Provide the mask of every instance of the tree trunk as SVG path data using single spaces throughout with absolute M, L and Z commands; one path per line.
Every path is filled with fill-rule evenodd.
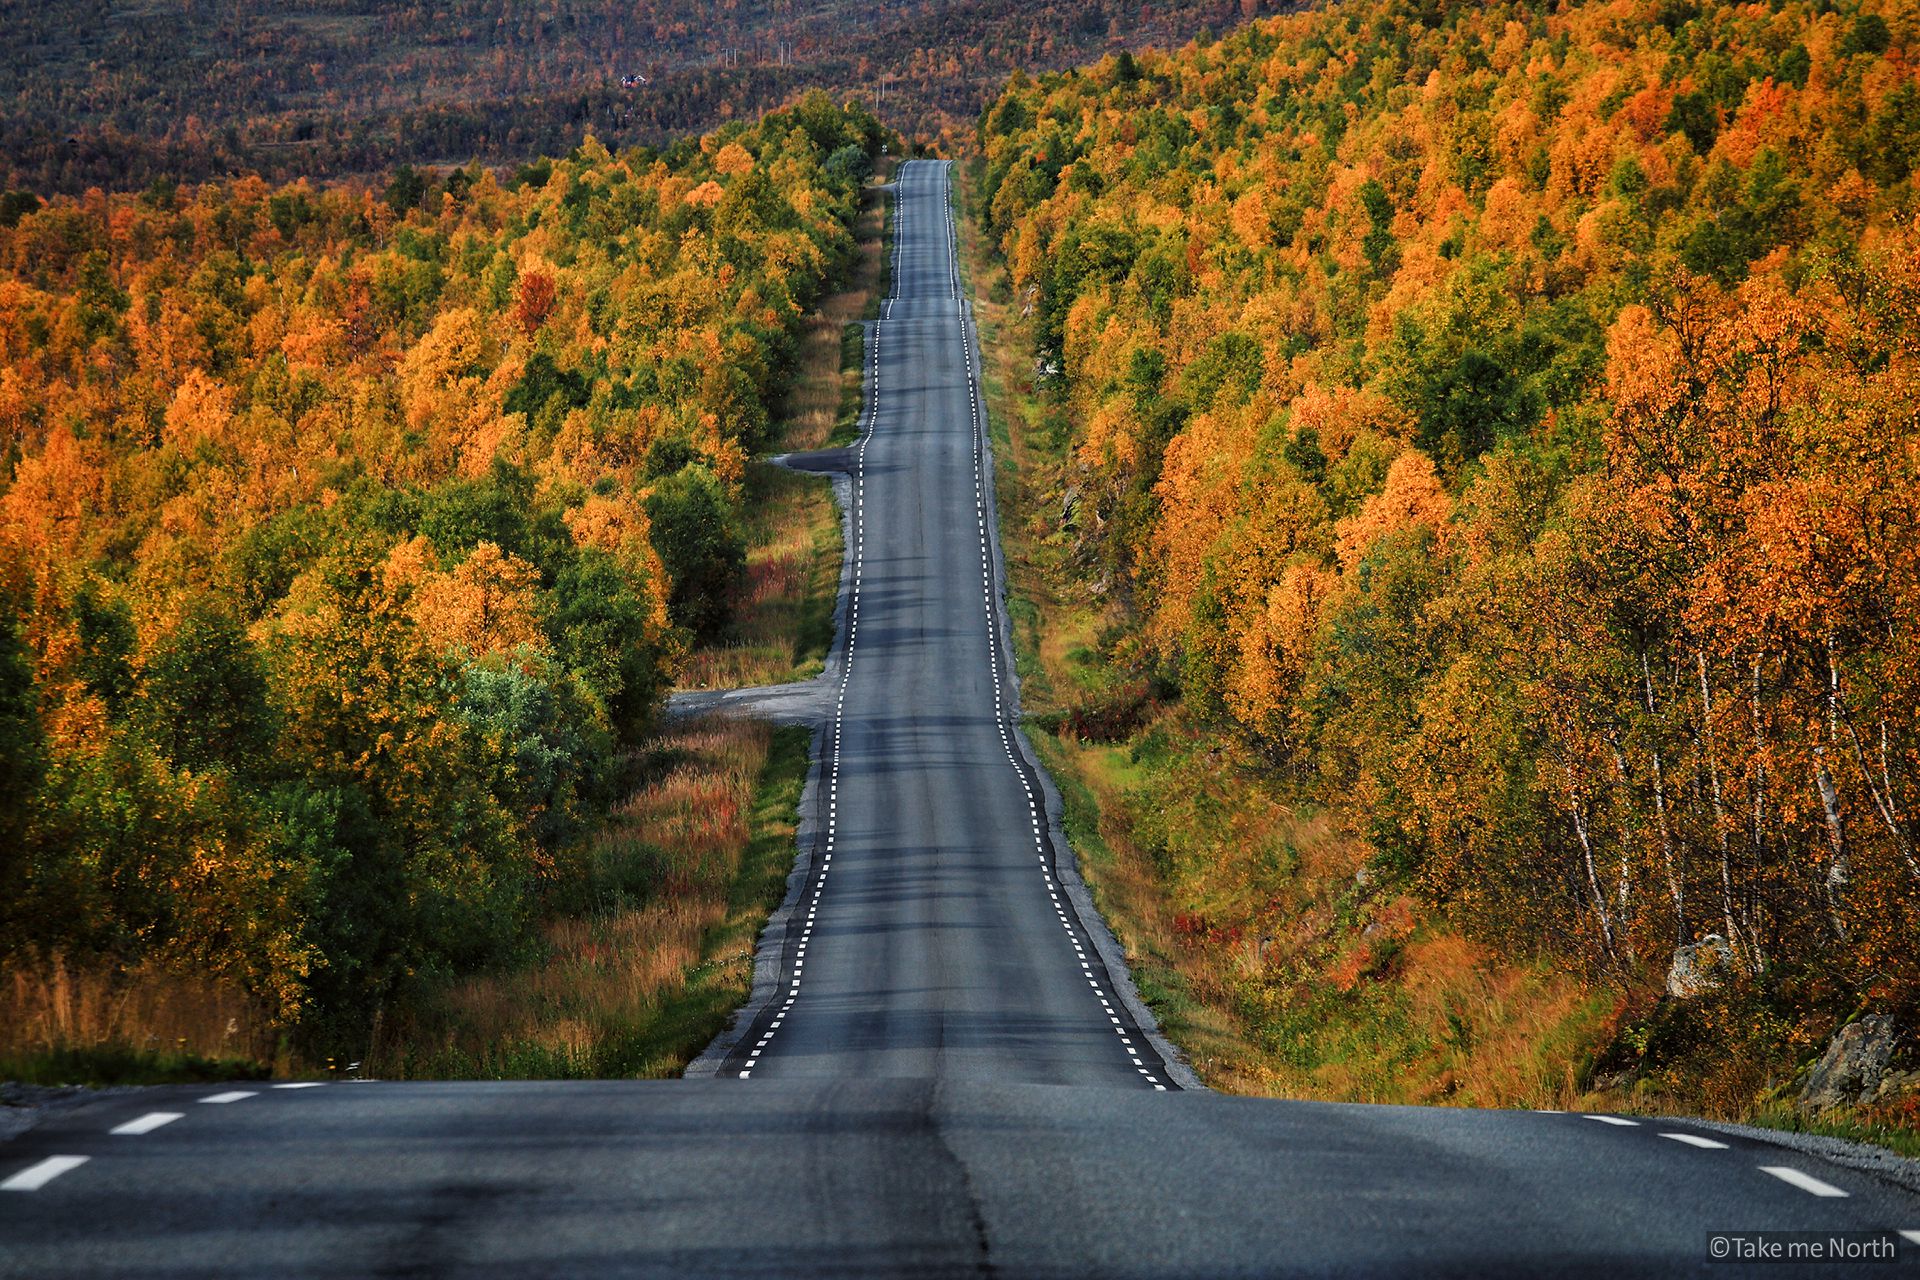
M 1624 925 L 1628 918 L 1628 905 L 1630 900 L 1631 842 L 1624 837 L 1620 842 L 1620 851 L 1616 897 L 1616 908 L 1620 922 Z M 1632 784 L 1630 774 L 1617 738 L 1610 732 L 1608 738 L 1617 775 L 1631 808 Z
M 1816 785 L 1821 799 L 1830 846 L 1830 861 L 1824 884 L 1830 921 L 1838 937 L 1844 941 L 1848 935 L 1841 914 L 1841 903 L 1851 877 L 1844 820 L 1836 787 L 1827 760 L 1827 744 L 1815 746 L 1813 753 Z M 1827 699 L 1827 734 L 1830 742 L 1837 737 L 1838 679 L 1829 636 L 1826 647 L 1829 672 Z
M 1755 973 L 1764 968 L 1764 957 L 1756 920 L 1761 918 L 1762 905 L 1760 899 L 1762 871 L 1766 864 L 1765 854 L 1766 792 L 1767 781 L 1764 724 L 1761 706 L 1761 659 L 1757 652 L 1751 663 L 1750 709 L 1753 732 L 1753 771 L 1751 783 L 1753 806 L 1753 819 L 1750 840 L 1751 869 L 1747 905 L 1744 915 L 1752 954 L 1751 960 Z
M 1676 945 L 1685 945 L 1689 940 L 1685 921 L 1684 887 L 1678 871 L 1666 801 L 1662 758 L 1657 744 L 1652 750 L 1651 764 L 1657 822 L 1661 843 L 1662 857 L 1674 915 Z M 1643 648 L 1640 654 L 1646 710 L 1651 720 L 1657 718 L 1655 699 L 1647 656 Z
M 1730 841 L 1727 815 L 1718 767 L 1712 716 L 1713 712 L 1708 664 L 1703 651 L 1696 651 L 1699 685 L 1702 743 L 1707 766 L 1718 850 L 1723 918 L 1726 938 L 1744 964 L 1742 931 L 1736 927 L 1733 900 Z
M 1583 852 L 1584 866 L 1595 911 L 1601 927 L 1603 944 L 1608 960 L 1618 962 L 1612 918 L 1607 906 L 1606 897 L 1599 884 L 1588 824 L 1581 808 L 1577 784 L 1571 762 L 1564 765 L 1569 810 L 1577 836 Z
M 1880 737 L 1878 774 L 1866 755 L 1858 730 L 1842 705 L 1842 717 L 1875 810 L 1889 834 L 1897 850 L 1914 876 L 1920 879 L 1920 860 L 1916 859 L 1914 838 L 1900 814 L 1894 796 L 1890 765 L 1887 727 L 1884 720 L 1880 722 Z

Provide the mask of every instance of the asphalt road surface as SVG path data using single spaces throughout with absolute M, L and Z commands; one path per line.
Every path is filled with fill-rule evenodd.
M 914 161 L 898 176 L 895 294 L 868 335 L 869 382 L 861 444 L 789 463 L 835 473 L 850 533 L 839 640 L 823 677 L 800 687 L 690 698 L 688 710 L 728 709 L 814 724 L 817 751 L 788 898 L 763 937 L 753 1000 L 683 1081 L 568 1083 L 366 1083 L 131 1090 L 101 1096 L 0 1145 L 0 1276 L 1042 1275 L 1046 1276 L 1740 1274 L 1753 1249 L 1781 1251 L 1754 1274 L 1805 1272 L 1809 1250 L 1900 1251 L 1895 1273 L 1920 1272 L 1920 1199 L 1889 1180 L 1766 1141 L 1679 1121 L 1569 1114 L 1309 1104 L 1228 1098 L 1200 1090 L 1138 1003 L 1112 940 L 1089 905 L 1057 825 L 1058 803 L 1018 732 L 973 334 L 956 269 L 946 164 Z

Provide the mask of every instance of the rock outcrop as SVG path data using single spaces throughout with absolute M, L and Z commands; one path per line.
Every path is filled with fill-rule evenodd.
M 1842 1028 L 1833 1038 L 1821 1060 L 1811 1074 L 1801 1096 L 1801 1106 L 1816 1111 L 1872 1101 L 1877 1096 L 1888 1073 L 1899 1033 L 1892 1018 L 1882 1015 L 1868 1015 Z
M 1670 967 L 1666 984 L 1668 995 L 1678 999 L 1687 999 L 1719 987 L 1735 964 L 1735 955 L 1732 945 L 1719 934 L 1707 934 L 1697 942 L 1676 948 Z

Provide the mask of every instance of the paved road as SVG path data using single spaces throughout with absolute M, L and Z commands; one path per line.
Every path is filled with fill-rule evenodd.
M 1202 1093 L 856 1076 L 841 1080 L 335 1085 L 206 1104 L 207 1090 L 160 1089 L 103 1101 L 0 1149 L 0 1172 L 11 1174 L 55 1153 L 92 1158 L 35 1193 L 0 1193 L 0 1274 L 21 1277 L 792 1275 L 1053 1276 L 1739 1274 L 1706 1265 L 1709 1231 L 1920 1229 L 1916 1201 L 1870 1178 L 1772 1148 L 1678 1124 L 1607 1125 L 1578 1116 L 1265 1102 Z M 1850 1195 L 1819 1198 L 1762 1171 L 1762 1165 L 1801 1170 Z M 113 1136 L 109 1129 L 153 1113 L 183 1116 L 144 1135 Z M 1725 1149 L 1695 1149 L 1663 1134 L 1729 1142 Z
M 861 444 L 787 462 L 843 475 L 851 571 L 841 596 L 842 638 L 828 671 L 807 695 L 820 715 L 820 778 L 807 803 L 806 867 L 763 957 L 763 996 L 737 1037 L 694 1071 L 773 1080 L 901 1077 L 1173 1089 L 1185 1078 L 1121 981 L 1121 960 L 1071 872 L 1039 772 L 1018 729 L 1010 647 L 1005 633 L 977 350 L 957 274 L 945 164 L 908 163 L 897 184 L 893 297 L 868 336 L 868 391 Z M 746 698 L 790 702 L 791 690 Z
M 1709 1260 L 1711 1233 L 1875 1231 L 1920 1260 L 1920 1198 L 1874 1176 L 1754 1139 L 1678 1122 L 1555 1114 L 1322 1105 L 1227 1098 L 1198 1089 L 1152 1028 L 1065 854 L 1049 789 L 1017 733 L 975 376 L 979 358 L 955 274 L 944 165 L 915 162 L 900 173 L 895 296 L 872 333 L 864 444 L 791 462 L 838 475 L 850 530 L 840 643 L 822 679 L 798 688 L 692 699 L 816 724 L 818 752 L 789 899 L 763 938 L 755 999 L 683 1082 L 385 1084 L 140 1090 L 104 1097 L 0 1146 L 0 1276 L 1239 1275 L 1738 1274 Z

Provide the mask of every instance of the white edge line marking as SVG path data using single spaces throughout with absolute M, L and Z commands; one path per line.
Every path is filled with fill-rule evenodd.
M 1609 1125 L 1625 1127 L 1637 1127 L 1640 1122 L 1622 1117 L 1607 1115 L 1585 1115 L 1583 1118 Z
M 959 302 L 960 336 L 968 384 L 970 424 L 972 428 L 976 510 L 982 549 L 983 598 L 986 602 L 990 668 L 994 683 L 996 713 L 1001 707 L 998 661 L 999 628 L 995 607 L 988 524 L 981 474 L 989 437 L 981 421 L 982 398 L 972 359 L 977 334 L 970 331 L 968 311 L 964 301 Z M 855 568 L 850 618 L 836 707 L 843 708 L 853 666 L 859 604 L 860 566 L 864 557 L 864 456 L 877 420 L 880 384 L 878 326 L 872 330 L 871 384 L 867 397 L 867 425 L 857 448 L 853 492 L 855 546 L 853 550 Z M 950 296 L 959 301 L 958 236 L 952 208 L 951 164 L 940 170 L 946 182 L 944 210 L 948 233 Z M 827 848 L 831 851 L 836 823 L 843 711 L 836 709 L 828 805 Z M 1012 749 L 1004 723 L 999 730 L 1009 760 L 1026 791 L 1036 842 L 1043 865 L 1046 861 L 1037 803 Z M 1072 928 L 1062 911 L 1059 915 L 1102 1008 L 1108 1007 L 1099 983 L 1093 979 Z M 1158 1092 L 1166 1090 L 1132 1052 L 1132 1047 L 1117 1019 L 1110 1018 L 1137 1069 Z M 777 1018 L 749 1057 L 738 1078 L 747 1079 L 779 1024 Z M 896 271 L 904 240 L 897 233 L 906 207 L 896 194 L 893 213 L 895 227 L 894 252 Z M 792 990 L 798 992 L 806 940 L 812 928 L 811 914 L 795 959 Z M 831 858 L 829 851 L 821 867 L 813 896 L 817 904 Z M 894 297 L 888 298 L 885 315 L 889 316 Z M 891 288 L 898 297 L 897 273 Z M 230 1101 L 238 1099 L 222 1098 L 202 1101 Z
M 1825 1198 L 1846 1198 L 1850 1193 L 1790 1166 L 1759 1166 L 1761 1171 L 1814 1196 Z
M 1729 1150 L 1729 1144 L 1693 1134 L 1674 1132 L 1663 1132 L 1658 1136 L 1704 1150 Z
M 42 1160 L 20 1171 L 0 1182 L 0 1191 L 17 1191 L 24 1192 L 37 1191 L 56 1178 L 87 1162 L 91 1158 L 83 1155 L 55 1155 Z
M 257 1092 L 234 1090 L 220 1093 L 201 1098 L 199 1102 L 204 1105 L 221 1105 L 233 1103 L 257 1096 Z
M 184 1113 L 170 1112 L 151 1112 L 110 1129 L 110 1134 L 118 1136 L 140 1136 L 151 1132 L 165 1125 L 183 1118 Z
M 983 597 L 986 607 L 990 668 L 994 684 L 996 714 L 1002 709 L 998 660 L 1001 635 L 995 588 L 1002 585 L 995 581 L 989 554 L 989 517 L 982 478 L 990 436 L 982 421 L 983 398 L 972 360 L 978 330 L 969 326 L 970 315 L 964 301 L 959 302 L 960 336 L 966 370 L 975 477 L 976 516 L 982 551 Z M 1092 975 L 1086 955 L 1065 913 L 1056 905 L 1056 911 L 1090 986 L 1100 1002 L 1136 1069 L 1158 1092 L 1166 1090 L 1136 1054 L 1118 1019 L 1113 1017 L 1099 982 Z M 1026 795 L 1035 842 L 1051 896 L 1056 904 L 1041 825 L 1041 806 L 1027 780 L 1004 723 L 999 726 L 1003 747 Z M 949 175 L 946 212 L 953 297 L 959 299 L 957 230 L 951 205 L 951 187 Z
M 864 428 L 859 429 L 852 480 L 853 576 L 839 688 L 836 698 L 828 782 L 828 814 L 824 855 L 815 882 L 812 904 L 796 955 L 789 992 L 798 993 L 806 948 L 831 862 L 837 827 L 837 799 L 844 732 L 844 706 L 854 664 L 864 549 L 864 455 L 877 426 L 881 387 L 880 330 L 877 324 L 870 330 L 871 352 L 863 399 Z M 892 278 L 889 286 L 893 293 L 886 301 L 882 318 L 890 318 L 891 308 L 898 295 L 898 273 L 903 241 L 899 231 L 904 206 L 897 192 L 891 204 L 894 233 Z M 738 1078 L 747 1080 L 781 1024 L 785 1009 L 795 1002 L 790 995 L 781 1016 L 770 1022 L 767 1034 L 755 1046 Z

